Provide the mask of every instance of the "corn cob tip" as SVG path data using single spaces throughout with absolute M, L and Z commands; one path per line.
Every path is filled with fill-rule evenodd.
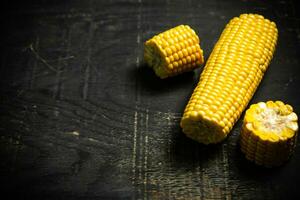
M 150 39 L 145 42 L 144 49 L 144 58 L 148 65 L 155 70 L 156 75 L 163 79 L 169 77 L 185 72 L 190 71 L 200 66 L 204 62 L 203 51 L 200 46 L 198 37 L 194 30 L 187 25 L 180 25 L 157 35 Z
M 249 109 L 246 112 L 240 137 L 240 142 L 241 150 L 245 155 L 247 159 L 256 163 L 256 164 L 268 167 L 278 166 L 284 163 L 293 153 L 296 143 L 298 129 L 297 116 L 293 111 L 291 106 L 280 101 L 269 101 L 265 103 L 261 102 L 251 105 Z

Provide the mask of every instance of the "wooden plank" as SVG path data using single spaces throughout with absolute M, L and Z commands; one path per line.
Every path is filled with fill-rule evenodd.
M 237 123 L 228 139 L 221 144 L 207 146 L 201 145 L 185 137 L 180 129 L 179 124 L 183 110 L 198 80 L 201 69 L 162 81 L 143 63 L 143 42 L 155 34 L 182 23 L 191 25 L 198 33 L 207 58 L 226 23 L 233 17 L 243 12 L 257 12 L 275 21 L 279 28 L 279 43 L 272 63 L 252 102 L 263 101 L 270 99 L 281 99 L 293 105 L 296 112 L 300 114 L 299 77 L 299 17 L 295 1 L 207 1 L 149 1 L 143 0 L 121 1 L 76 1 L 52 3 L 45 1 L 34 4 L 10 5 L 2 15 L 4 35 L 1 39 L 5 52 L 1 54 L 0 107 L 0 168 L 2 193 L 24 198 L 53 199 L 285 199 L 289 197 L 299 198 L 298 189 L 300 178 L 298 174 L 300 151 L 297 146 L 294 157 L 285 166 L 275 169 L 262 169 L 246 161 L 240 151 L 237 143 L 241 122 Z

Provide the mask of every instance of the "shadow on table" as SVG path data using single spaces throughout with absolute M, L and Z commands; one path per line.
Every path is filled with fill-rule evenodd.
M 170 152 L 171 158 L 171 162 L 174 167 L 184 167 L 188 169 L 196 168 L 194 166 L 201 166 L 201 168 L 206 168 L 217 167 L 212 165 L 218 164 L 222 165 L 227 163 L 228 167 L 227 169 L 229 174 L 235 178 L 239 180 L 253 181 L 258 183 L 262 183 L 267 181 L 271 181 L 281 177 L 282 173 L 281 172 L 285 165 L 279 167 L 269 168 L 262 167 L 255 164 L 247 160 L 244 155 L 240 150 L 239 145 L 230 146 L 231 141 L 228 141 L 232 138 L 227 138 L 222 142 L 218 144 L 213 144 L 207 145 L 201 144 L 187 137 L 182 132 L 179 127 L 172 131 L 176 134 L 172 140 L 173 141 Z M 223 160 L 223 154 L 227 154 L 228 162 Z M 217 168 L 223 168 L 218 166 Z
M 143 89 L 147 90 L 149 92 L 157 94 L 164 93 L 171 90 L 175 90 L 179 88 L 185 88 L 192 85 L 195 86 L 195 82 L 196 77 L 194 71 L 184 73 L 173 77 L 169 77 L 165 79 L 161 79 L 157 76 L 156 75 L 153 70 L 145 64 L 141 64 L 138 68 L 134 67 L 133 67 L 131 73 L 130 71 L 130 76 L 138 81 L 138 85 Z
M 171 147 L 170 153 L 172 157 L 171 156 L 171 161 L 174 166 L 180 167 L 193 168 L 196 166 L 205 166 L 209 165 L 210 162 L 213 162 L 220 153 L 222 150 L 222 143 L 218 144 L 214 144 L 208 145 L 201 144 L 187 137 L 186 136 L 181 130 L 175 132 L 176 136 L 174 136 L 175 138 L 173 139 L 174 143 Z
M 236 166 L 236 175 L 240 176 L 240 178 L 245 178 L 249 180 L 260 181 L 267 181 L 275 178 L 280 175 L 281 170 L 283 169 L 285 165 L 280 166 L 278 167 L 268 168 L 261 166 L 255 164 L 246 159 L 244 153 L 241 152 L 239 144 L 237 144 L 234 150 L 234 158 L 233 162 Z

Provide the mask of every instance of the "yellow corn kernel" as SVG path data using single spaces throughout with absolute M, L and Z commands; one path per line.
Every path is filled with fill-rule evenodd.
M 194 30 L 187 25 L 180 25 L 157 35 L 145 42 L 144 57 L 145 60 L 150 67 L 153 68 L 157 76 L 161 78 L 165 78 L 169 77 L 174 76 L 181 73 L 194 70 L 196 68 L 200 67 L 200 65 L 204 63 L 203 51 L 199 44 L 199 39 L 197 35 Z
M 201 75 L 199 82 L 189 102 L 195 102 L 195 106 L 193 111 L 198 112 L 199 118 L 196 119 L 191 117 L 187 107 L 184 112 L 181 122 L 181 126 L 184 133 L 189 137 L 201 143 L 207 144 L 220 142 L 225 139 L 252 97 L 262 78 L 269 62 L 265 58 L 272 58 L 275 48 L 277 40 L 278 32 L 275 24 L 259 15 L 253 14 L 244 14 L 239 17 L 236 17 L 227 24 L 212 52 Z M 259 36 L 260 40 L 252 38 Z M 260 48 L 256 53 L 256 47 Z M 261 58 L 264 61 L 260 62 Z M 253 119 L 249 118 L 250 122 Z
M 269 167 L 278 166 L 284 163 L 290 157 L 294 150 L 297 136 L 298 126 L 297 119 L 298 121 L 297 115 L 292 112 L 292 108 L 291 106 L 280 101 L 268 101 L 267 103 L 261 102 L 250 106 L 250 107 L 246 112 L 243 123 L 240 138 L 240 142 L 241 150 L 247 159 L 265 167 Z M 283 111 L 290 110 L 290 112 L 281 112 Z

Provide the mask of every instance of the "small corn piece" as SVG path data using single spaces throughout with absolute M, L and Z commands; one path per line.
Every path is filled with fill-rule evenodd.
M 280 101 L 273 102 L 272 100 L 265 103 L 263 102 L 251 105 L 249 109 L 246 112 L 243 123 L 240 139 L 240 144 L 241 150 L 245 155 L 247 159 L 254 162 L 259 165 L 262 165 L 266 167 L 272 167 L 281 165 L 291 156 L 296 146 L 297 132 L 298 131 L 297 116 L 293 111 L 291 106 Z
M 194 30 L 187 25 L 180 25 L 157 35 L 145 42 L 144 57 L 145 60 L 150 67 L 154 69 L 156 75 L 163 79 L 172 76 L 179 74 L 184 72 L 191 71 L 200 66 L 204 62 L 203 51 L 199 44 L 199 39 L 197 35 Z
M 255 14 L 243 14 L 238 17 L 233 18 L 225 28 L 214 48 L 201 75 L 199 82 L 192 95 L 185 109 L 181 122 L 181 126 L 185 134 L 189 137 L 201 143 L 207 144 L 212 143 L 217 143 L 225 139 L 249 102 L 257 88 L 272 58 L 277 41 L 278 33 L 275 23 L 270 21 L 262 16 Z

